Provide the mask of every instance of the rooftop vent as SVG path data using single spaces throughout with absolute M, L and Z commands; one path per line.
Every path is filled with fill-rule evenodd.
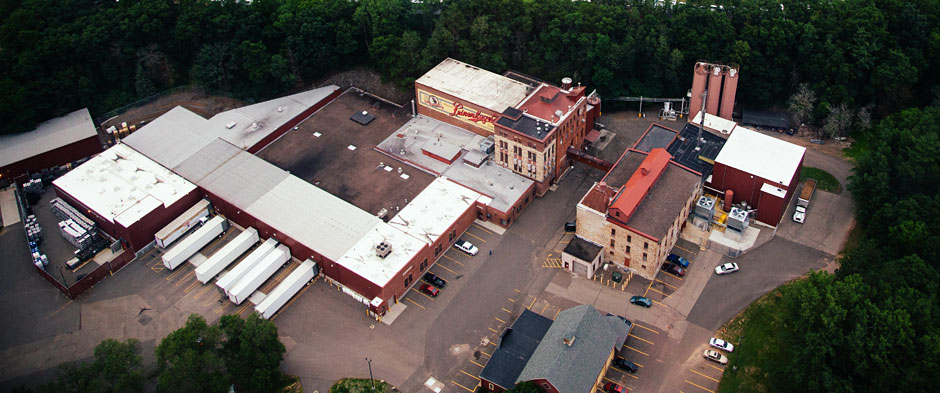
M 570 347 L 572 346 L 574 342 L 576 337 L 572 334 L 568 334 L 564 336 L 562 340 L 564 344 Z
M 236 123 L 235 121 L 230 121 L 232 122 L 227 123 L 225 127 L 228 129 L 231 129 L 235 127 Z
M 375 247 L 376 255 L 379 257 L 384 259 L 386 257 L 391 253 L 392 249 L 392 245 L 386 242 L 387 241 L 382 241 Z

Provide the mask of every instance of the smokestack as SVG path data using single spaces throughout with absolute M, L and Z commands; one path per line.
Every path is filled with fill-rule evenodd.
M 706 68 L 706 63 L 702 62 L 697 62 L 694 67 L 693 81 L 692 85 L 689 110 L 690 117 L 694 117 L 695 113 L 702 108 L 703 100 L 703 94 L 705 91 L 706 83 L 708 75 Z
M 708 83 L 708 95 L 706 103 L 706 112 L 713 115 L 718 115 L 720 102 L 722 79 L 721 66 L 717 65 L 710 65 Z
M 736 88 L 738 81 L 738 72 L 739 70 L 737 66 L 732 65 L 724 67 L 723 75 L 724 79 L 724 84 L 722 94 L 722 100 L 719 111 L 720 113 L 720 117 L 730 120 L 732 120 L 734 106 L 736 93 Z

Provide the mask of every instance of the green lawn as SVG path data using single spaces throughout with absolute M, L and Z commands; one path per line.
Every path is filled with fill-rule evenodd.
M 800 182 L 802 182 L 809 177 L 817 180 L 817 189 L 838 194 L 842 192 L 842 187 L 838 180 L 831 174 L 821 169 L 813 167 L 804 166 L 801 170 L 800 175 Z
M 380 393 L 386 393 L 390 392 L 390 387 L 386 382 L 375 380 L 375 390 L 372 389 L 372 384 L 370 379 L 365 379 L 347 378 L 341 380 L 336 383 L 329 389 L 329 393 L 371 393 L 375 392 Z
M 843 154 L 844 156 L 853 160 L 857 160 L 862 153 L 867 151 L 870 149 L 872 136 L 867 132 L 863 132 L 854 136 L 854 140 L 850 147 L 843 149 Z
M 775 290 L 757 300 L 719 330 L 717 336 L 735 345 L 734 351 L 728 355 L 730 362 L 724 372 L 716 393 L 757 393 L 772 392 L 777 385 L 768 380 L 768 374 L 763 371 L 787 361 L 781 358 L 782 344 L 779 340 L 778 330 L 782 328 L 781 315 L 778 314 L 776 306 L 779 291 Z

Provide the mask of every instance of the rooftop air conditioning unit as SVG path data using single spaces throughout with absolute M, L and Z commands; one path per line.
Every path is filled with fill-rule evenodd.
M 748 211 L 735 207 L 728 213 L 727 224 L 728 228 L 734 229 L 740 231 L 744 231 L 749 225 Z
M 386 242 L 387 241 L 382 241 L 375 247 L 376 255 L 379 257 L 384 259 L 386 257 L 391 253 L 392 249 L 392 245 Z

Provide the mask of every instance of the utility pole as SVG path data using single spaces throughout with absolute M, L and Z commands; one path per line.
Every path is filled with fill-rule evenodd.
M 370 379 L 372 387 L 372 390 L 375 390 L 375 387 L 374 380 L 372 372 L 371 365 L 372 360 L 368 358 L 365 358 L 365 359 L 368 363 L 370 375 Z

